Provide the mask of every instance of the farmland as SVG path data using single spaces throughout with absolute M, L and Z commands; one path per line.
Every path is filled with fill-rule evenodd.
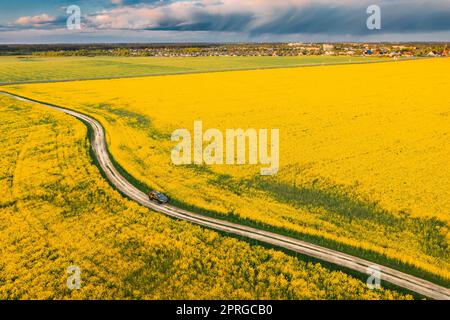
M 2 155 L 0 165 L 0 184 L 2 193 L 0 207 L 0 299 L 7 299 L 249 299 L 401 299 L 410 297 L 387 290 L 369 291 L 363 282 L 341 272 L 329 270 L 318 264 L 303 261 L 280 252 L 256 246 L 185 223 L 175 221 L 141 207 L 125 199 L 110 187 L 91 160 L 88 150 L 87 129 L 82 123 L 59 112 L 0 97 L 0 126 Z M 82 271 L 82 288 L 71 292 L 66 287 L 66 270 L 69 265 L 78 265 Z
M 228 218 L 259 224 L 318 239 L 373 253 L 446 279 L 450 278 L 448 233 L 450 198 L 446 182 L 450 179 L 447 164 L 450 152 L 445 143 L 448 132 L 448 99 L 445 94 L 448 83 L 440 74 L 450 67 L 449 59 L 382 64 L 233 72 L 101 81 L 30 85 L 9 87 L 8 91 L 82 111 L 100 120 L 107 130 L 111 154 L 125 170 L 148 186 L 162 190 L 185 205 L 216 213 Z M 258 175 L 258 168 L 249 166 L 173 166 L 170 161 L 170 133 L 176 128 L 189 128 L 199 118 L 209 127 L 223 129 L 239 126 L 245 128 L 279 128 L 281 137 L 281 167 L 278 176 L 263 178 Z
M 84 79 L 139 76 L 165 74 L 189 73 L 196 72 L 247 69 L 302 66 L 308 65 L 357 62 L 380 61 L 376 58 L 307 56 L 309 57 L 197 57 L 193 58 L 179 57 L 166 58 L 140 57 L 131 58 L 117 57 L 55 57 L 14 56 L 10 57 L 0 57 L 0 83 L 9 83 L 35 81 L 54 81 Z

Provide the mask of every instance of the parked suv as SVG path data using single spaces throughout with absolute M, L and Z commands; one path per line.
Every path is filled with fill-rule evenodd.
M 165 195 L 157 191 L 152 191 L 151 193 L 150 191 L 149 198 L 152 202 L 153 201 L 157 202 L 159 204 L 165 204 L 169 202 L 169 198 Z

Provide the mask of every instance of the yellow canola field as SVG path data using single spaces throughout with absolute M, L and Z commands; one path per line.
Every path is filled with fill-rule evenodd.
M 210 211 L 332 241 L 379 254 L 450 280 L 449 235 L 450 207 L 450 143 L 450 99 L 448 95 L 450 59 L 432 59 L 406 62 L 216 73 L 115 80 L 26 85 L 7 87 L 8 91 L 82 111 L 99 119 L 106 128 L 111 152 L 120 165 L 136 178 L 151 187 L 160 189 L 179 201 Z M 259 177 L 260 166 L 177 167 L 171 164 L 170 152 L 174 145 L 169 138 L 174 129 L 185 128 L 192 130 L 194 120 L 202 120 L 204 128 L 256 128 L 278 128 L 280 132 L 280 172 L 274 177 Z
M 255 246 L 185 223 L 169 219 L 126 200 L 109 186 L 89 158 L 85 126 L 76 120 L 61 113 L 0 97 L 0 145 L 2 152 L 0 160 L 0 299 L 402 299 L 411 297 L 387 290 L 375 291 L 368 290 L 365 283 L 341 272 L 331 271 L 317 264 L 302 261 L 280 252 Z M 69 291 L 66 286 L 68 266 L 78 266 L 81 271 L 81 290 Z

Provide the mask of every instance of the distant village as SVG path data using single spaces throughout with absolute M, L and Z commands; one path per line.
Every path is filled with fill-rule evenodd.
M 98 56 L 102 55 L 113 56 L 141 56 L 164 57 L 174 57 L 231 56 L 341 56 L 360 57 L 365 56 L 398 58 L 427 57 L 441 57 L 449 55 L 449 47 L 447 43 L 400 43 L 396 44 L 390 43 L 312 43 L 294 42 L 296 43 L 253 44 L 102 44 L 80 45 L 36 45 L 32 46 L 20 45 L 0 46 L 0 55 L 26 55 L 55 56 Z
M 337 56 L 364 56 L 387 57 L 403 57 L 407 58 L 416 57 L 422 57 L 449 56 L 448 44 L 427 44 L 423 45 L 417 44 L 383 44 L 353 43 L 331 44 L 314 44 L 290 43 L 286 45 L 294 49 L 302 55 L 307 55 L 311 53 L 314 55 Z

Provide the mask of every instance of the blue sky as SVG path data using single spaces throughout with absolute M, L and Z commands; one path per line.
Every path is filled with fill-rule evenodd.
M 450 0 L 310 0 L 15 0 L 0 0 L 0 43 L 35 43 L 126 42 L 222 42 L 247 41 L 450 41 Z M 81 10 L 82 30 L 67 30 L 66 25 L 67 16 L 66 8 L 71 5 L 78 5 Z M 374 4 L 381 8 L 381 30 L 370 30 L 366 27 L 367 7 Z

